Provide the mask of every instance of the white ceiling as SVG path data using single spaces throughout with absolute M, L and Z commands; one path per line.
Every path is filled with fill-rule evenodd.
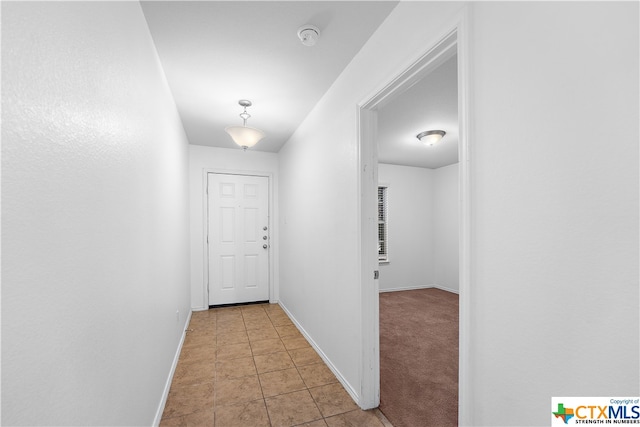
M 457 71 L 457 57 L 453 56 L 410 88 L 383 106 L 378 112 L 378 153 L 380 162 L 385 163 L 434 169 L 458 162 Z M 415 135 L 426 130 L 443 130 L 447 133 L 438 144 L 430 147 L 418 141 Z
M 396 5 L 395 1 L 141 1 L 142 8 L 190 143 L 198 145 L 238 148 L 224 131 L 225 126 L 241 124 L 239 99 L 250 99 L 254 105 L 247 110 L 252 116 L 246 125 L 263 130 L 267 135 L 252 150 L 277 152 L 368 39 Z M 313 24 L 322 31 L 319 40 L 314 47 L 303 46 L 297 36 L 297 29 L 304 24 Z

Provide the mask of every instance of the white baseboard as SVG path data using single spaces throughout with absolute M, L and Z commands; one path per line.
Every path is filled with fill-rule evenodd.
M 457 294 L 459 294 L 459 290 L 446 287 L 434 284 L 432 287 L 435 288 L 445 291 Z
M 433 285 L 417 285 L 419 286 L 398 287 L 386 289 L 380 289 L 378 293 L 393 292 L 410 290 L 433 288 Z
M 200 311 L 204 311 L 209 310 L 209 307 L 207 306 L 205 307 L 192 307 L 191 310 L 193 312 Z
M 154 419 L 153 426 L 155 427 L 159 426 L 162 416 L 167 400 L 173 378 L 179 359 L 186 335 L 186 331 L 190 323 L 192 312 L 190 310 L 184 325 L 180 341 L 174 357 L 172 365 L 168 376 L 160 403 Z
M 288 309 L 280 302 L 278 303 L 301 333 L 323 360 L 355 402 L 359 405 L 360 403 L 360 396 L 331 361 L 310 336 Z
M 459 294 L 459 291 L 454 289 L 449 288 L 435 284 L 431 284 L 429 285 L 423 285 L 404 287 L 399 287 L 387 289 L 380 289 L 378 293 L 392 292 L 412 290 L 423 289 L 435 288 L 452 293 Z

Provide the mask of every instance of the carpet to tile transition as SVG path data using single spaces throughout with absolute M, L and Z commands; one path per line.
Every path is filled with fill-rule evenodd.
M 381 411 L 395 427 L 457 426 L 458 396 L 458 295 L 433 288 L 380 294 L 380 351 Z

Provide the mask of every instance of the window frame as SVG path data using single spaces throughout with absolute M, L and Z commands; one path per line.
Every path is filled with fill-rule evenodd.
M 389 188 L 388 184 L 379 183 L 377 192 L 378 192 L 378 235 L 378 260 L 379 264 L 389 263 Z M 381 254 L 382 247 L 380 243 L 384 243 L 384 253 Z M 381 189 L 382 191 L 382 206 L 380 198 Z M 382 231 L 382 239 L 381 236 L 381 226 L 383 226 Z M 381 213 L 381 208 L 382 210 L 382 216 Z

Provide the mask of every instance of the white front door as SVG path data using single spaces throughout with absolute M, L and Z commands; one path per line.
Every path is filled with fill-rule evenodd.
M 269 177 L 208 173 L 208 232 L 209 252 L 208 256 L 209 284 L 209 305 L 215 305 L 269 300 L 269 262 L 268 195 Z

